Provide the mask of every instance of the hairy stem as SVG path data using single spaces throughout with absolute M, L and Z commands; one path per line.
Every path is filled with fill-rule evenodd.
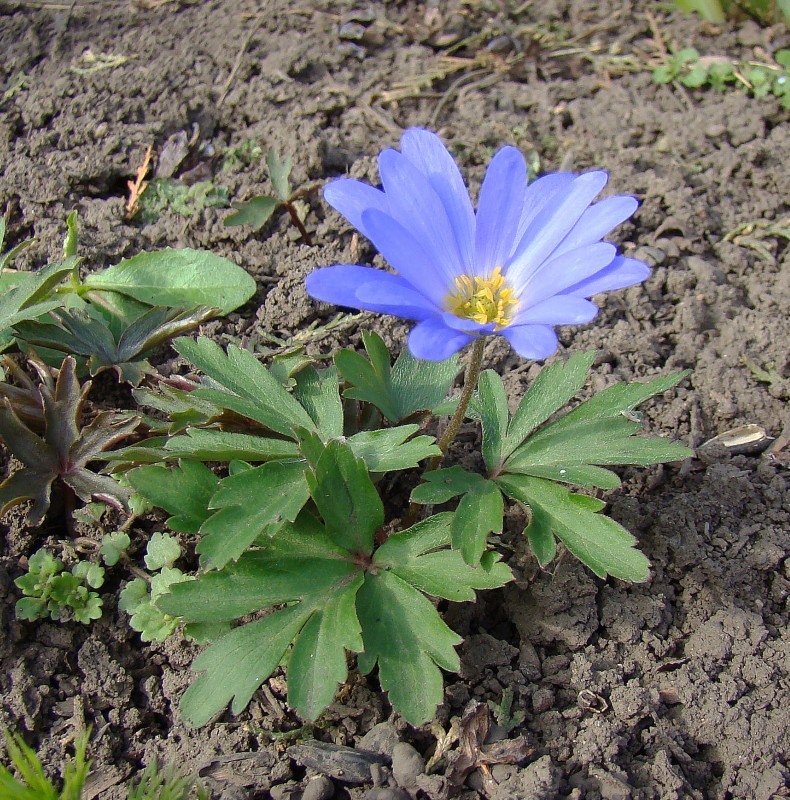
M 444 455 L 456 436 L 464 419 L 472 395 L 476 388 L 482 367 L 485 339 L 481 337 L 475 339 L 470 352 L 464 378 L 464 382 L 458 406 L 438 444 Z M 435 469 L 441 460 L 441 456 L 434 456 L 429 463 L 428 469 Z

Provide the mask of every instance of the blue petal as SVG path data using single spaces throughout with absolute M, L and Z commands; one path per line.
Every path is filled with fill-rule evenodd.
M 368 231 L 368 236 L 382 255 L 403 278 L 437 304 L 442 304 L 452 287 L 447 284 L 445 275 L 437 270 L 435 262 L 429 257 L 421 243 L 417 241 L 411 233 L 390 216 L 375 210 L 369 210 L 362 215 Z
M 541 264 L 538 269 L 525 277 L 525 283 L 513 285 L 524 309 L 529 308 L 592 276 L 607 266 L 616 256 L 616 248 L 612 243 L 599 242 L 594 244 L 571 251 Z
M 439 317 L 431 317 L 419 323 L 409 334 L 408 344 L 411 354 L 416 358 L 431 361 L 440 361 L 445 360 L 472 341 L 474 337 L 446 327 Z
M 527 178 L 526 164 L 522 155 L 515 147 L 505 147 L 496 154 L 489 165 L 482 185 L 478 204 L 476 238 L 476 274 L 487 275 L 496 267 L 505 265 L 517 242 L 516 237 L 524 203 Z
M 390 207 L 390 214 L 405 228 L 410 231 L 425 250 L 428 256 L 444 274 L 448 286 L 456 276 L 464 272 L 456 236 L 440 198 L 425 176 L 403 155 L 393 150 L 384 150 L 379 157 L 379 170 Z
M 522 357 L 534 360 L 541 360 L 547 358 L 554 353 L 558 345 L 557 335 L 551 327 L 542 325 L 517 325 L 506 328 L 502 333 L 512 346 Z
M 567 189 L 559 192 L 535 217 L 527 229 L 506 272 L 514 285 L 523 284 L 524 276 L 535 271 L 545 261 L 551 257 L 554 250 L 571 230 L 595 197 L 606 183 L 607 175 L 603 172 L 590 172 L 575 178 Z
M 648 278 L 651 272 L 650 268 L 642 262 L 635 259 L 618 256 L 607 266 L 592 276 L 573 285 L 564 290 L 561 294 L 579 297 L 591 297 L 602 292 L 616 290 L 639 283 Z
M 435 306 L 400 277 L 373 268 L 356 265 L 335 265 L 315 270 L 306 277 L 306 289 L 311 296 L 324 302 L 398 316 L 409 319 L 421 320 L 437 313 Z
M 536 305 L 517 315 L 514 321 L 514 325 L 557 325 L 584 324 L 592 320 L 598 312 L 598 308 L 588 300 L 568 295 L 559 295 L 550 298 Z
M 372 238 L 366 229 L 363 219 L 364 212 L 374 208 L 385 213 L 389 213 L 389 204 L 384 192 L 369 185 L 353 179 L 341 178 L 332 181 L 324 188 L 323 193 L 325 200 L 340 213 L 358 230 L 368 238 Z
M 525 193 L 524 204 L 516 235 L 516 244 L 521 241 L 525 232 L 540 211 L 555 199 L 562 192 L 566 190 L 577 176 L 572 173 L 558 172 L 548 174 L 536 180 L 528 186 Z
M 421 172 L 426 176 L 443 204 L 458 243 L 461 261 L 464 271 L 471 271 L 474 266 L 474 252 L 475 218 L 468 192 L 460 172 L 454 160 L 437 135 L 429 131 L 415 128 L 406 131 L 401 138 L 401 150 L 404 156 Z
M 555 256 L 584 245 L 599 241 L 613 229 L 631 216 L 638 207 L 638 201 L 632 196 L 615 196 L 604 199 L 593 205 L 584 212 L 578 222 L 556 250 Z

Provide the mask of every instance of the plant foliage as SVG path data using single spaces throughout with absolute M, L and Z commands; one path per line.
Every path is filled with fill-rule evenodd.
M 24 466 L 11 474 L 0 486 L 0 516 L 12 507 L 27 500 L 34 501 L 27 518 L 29 524 L 36 525 L 42 521 L 49 507 L 53 484 L 58 481 L 86 503 L 96 497 L 120 509 L 125 507 L 130 493 L 113 477 L 97 473 L 87 468 L 90 463 L 104 458 L 106 450 L 132 432 L 138 425 L 139 419 L 111 411 L 100 411 L 89 424 L 82 426 L 83 409 L 92 383 L 86 382 L 81 388 L 76 376 L 76 361 L 68 356 L 63 362 L 53 386 L 51 379 L 40 386 L 45 424 L 45 432 L 41 437 L 22 421 L 6 397 L 0 398 L 0 435 L 11 452 Z

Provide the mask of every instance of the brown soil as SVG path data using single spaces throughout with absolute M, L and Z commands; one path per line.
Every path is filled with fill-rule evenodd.
M 542 171 L 603 167 L 612 174 L 607 192 L 637 194 L 643 202 L 633 221 L 618 232 L 620 242 L 656 267 L 646 284 L 608 297 L 596 323 L 561 333 L 565 349 L 599 348 L 594 386 L 691 367 L 691 378 L 646 409 L 648 427 L 697 447 L 716 434 L 746 423 L 761 424 L 774 438 L 787 433 L 789 280 L 787 240 L 766 227 L 788 217 L 790 129 L 776 99 L 654 85 L 646 62 L 667 46 L 696 46 L 702 54 L 760 58 L 788 44 L 787 33 L 746 22 L 717 29 L 648 2 L 553 0 L 544 3 L 444 2 L 359 3 L 281 0 L 79 0 L 62 3 L 0 1 L 0 82 L 24 75 L 24 85 L 0 100 L 0 209 L 9 209 L 9 245 L 36 236 L 22 263 L 31 268 L 59 255 L 68 211 L 78 210 L 86 269 L 96 269 L 142 250 L 174 245 L 209 248 L 245 266 L 259 281 L 255 301 L 205 330 L 223 343 L 234 337 L 262 345 L 270 332 L 287 339 L 335 316 L 306 297 L 301 281 L 314 267 L 351 259 L 352 231 L 313 194 L 308 222 L 316 245 L 308 248 L 280 217 L 258 234 L 223 226 L 224 209 L 208 209 L 188 218 L 169 213 L 146 226 L 124 221 L 125 188 L 150 144 L 159 153 L 170 135 L 183 130 L 197 137 L 192 162 L 241 200 L 269 189 L 262 164 L 220 172 L 218 154 L 250 138 L 293 155 L 295 183 L 320 181 L 346 172 L 375 181 L 375 154 L 411 125 L 433 127 L 450 143 L 474 189 L 492 152 L 507 142 L 540 153 Z M 569 557 L 541 574 L 519 544 L 512 559 L 518 583 L 448 611 L 447 620 L 463 636 L 463 674 L 447 677 L 447 696 L 438 716 L 445 729 L 472 699 L 497 701 L 508 687 L 526 720 L 509 734 L 530 736 L 535 755 L 520 767 L 495 766 L 489 783 L 479 770 L 468 778 L 462 797 L 525 798 L 756 798 L 788 797 L 788 514 L 787 450 L 736 456 L 715 447 L 682 466 L 629 471 L 624 489 L 609 496 L 612 514 L 637 535 L 654 565 L 650 583 L 636 587 L 598 580 Z M 24 734 L 54 770 L 76 728 L 90 723 L 96 774 L 89 797 L 124 798 L 123 781 L 155 757 L 201 772 L 224 799 L 299 797 L 309 775 L 269 733 L 298 726 L 283 704 L 283 679 L 273 679 L 238 719 L 229 714 L 197 731 L 186 727 L 176 711 L 196 649 L 176 635 L 162 645 L 143 645 L 116 607 L 115 587 L 129 576 L 117 567 L 105 588 L 105 616 L 91 625 L 16 622 L 13 609 L 24 559 L 45 542 L 55 546 L 65 538 L 56 521 L 31 531 L 12 513 L 0 542 L 1 724 Z M 436 738 L 393 719 L 374 679 L 353 681 L 315 730 L 316 739 L 354 746 L 379 722 L 362 746 L 390 751 L 398 738 L 428 756 Z M 392 343 L 403 341 L 404 325 L 369 315 L 307 340 L 313 353 L 358 341 L 361 327 L 375 328 Z M 486 355 L 517 397 L 539 369 L 492 342 Z M 349 784 L 326 767 L 333 781 L 313 780 L 304 797 L 398 798 L 396 790 Z M 479 62 L 431 83 L 419 80 L 436 68 L 449 45 L 480 32 L 494 32 L 454 53 Z M 416 770 L 408 787 L 420 797 L 442 797 L 442 779 Z M 97 57 L 125 56 L 126 62 L 85 73 L 87 48 Z M 756 380 L 753 365 L 778 372 L 771 384 Z M 759 225 L 732 242 L 725 235 L 750 221 Z M 388 103 L 386 94 L 405 84 L 407 97 Z M 374 257 L 363 240 L 358 259 Z M 135 530 L 137 554 L 146 532 Z

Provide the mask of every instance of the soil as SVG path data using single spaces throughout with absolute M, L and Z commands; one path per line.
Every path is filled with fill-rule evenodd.
M 352 680 L 311 735 L 318 740 L 355 749 L 328 753 L 301 736 L 278 736 L 301 725 L 284 706 L 284 680 L 275 676 L 238 718 L 229 713 L 200 729 L 187 728 L 176 710 L 197 648 L 177 634 L 162 644 L 144 645 L 117 607 L 117 587 L 128 578 L 120 567 L 104 588 L 105 616 L 91 625 L 20 622 L 14 619 L 15 586 L 27 557 L 44 543 L 59 549 L 67 536 L 56 518 L 38 530 L 25 527 L 22 514 L 7 514 L 0 544 L 0 725 L 22 733 L 54 772 L 75 732 L 91 724 L 94 771 L 86 798 L 125 798 L 125 781 L 155 758 L 198 773 L 222 799 L 445 797 L 450 767 L 426 773 L 423 764 L 454 717 L 510 690 L 524 720 L 508 732 L 494 725 L 490 740 L 526 737 L 528 758 L 471 771 L 459 791 L 465 799 L 787 798 L 790 713 L 787 531 L 790 512 L 786 445 L 790 363 L 788 356 L 790 128 L 776 98 L 654 84 L 649 66 L 667 49 L 695 46 L 702 54 L 761 60 L 789 42 L 786 29 L 739 22 L 717 28 L 650 2 L 551 0 L 540 3 L 445 0 L 387 3 L 280 0 L 79 0 L 61 3 L 0 1 L 0 167 L 0 208 L 8 209 L 8 247 L 34 236 L 20 264 L 31 269 L 59 256 L 68 212 L 78 210 L 85 270 L 100 268 L 143 250 L 175 245 L 210 249 L 246 267 L 259 283 L 256 298 L 228 318 L 203 327 L 222 344 L 239 339 L 260 349 L 298 336 L 315 355 L 358 344 L 362 328 L 378 330 L 397 349 L 407 328 L 398 321 L 366 315 L 341 318 L 306 297 L 302 278 L 321 264 L 373 260 L 376 254 L 314 193 L 308 197 L 312 248 L 278 215 L 259 234 L 222 224 L 227 210 L 211 207 L 188 216 L 168 212 L 148 224 L 125 220 L 126 191 L 150 144 L 160 154 L 169 137 L 182 131 L 195 143 L 176 176 L 206 176 L 241 200 L 270 190 L 263 163 L 221 170 L 222 154 L 250 139 L 293 156 L 296 186 L 345 174 L 376 181 L 375 155 L 409 126 L 430 126 L 450 144 L 475 192 L 491 154 L 508 142 L 539 155 L 541 170 L 603 168 L 612 175 L 606 192 L 636 194 L 642 207 L 614 240 L 656 268 L 645 285 L 608 295 L 594 324 L 561 331 L 563 351 L 598 348 L 592 388 L 691 367 L 690 378 L 646 408 L 646 427 L 698 447 L 698 457 L 681 465 L 624 471 L 624 488 L 608 495 L 612 514 L 635 533 L 654 566 L 649 583 L 638 586 L 598 580 L 568 556 L 541 573 L 517 533 L 521 519 L 510 520 L 514 585 L 447 610 L 446 621 L 465 638 L 461 676 L 446 675 L 446 698 L 435 724 L 416 731 L 393 715 L 374 678 Z M 776 440 L 769 452 L 738 454 L 704 442 L 745 423 L 761 425 Z M 494 341 L 486 355 L 517 399 L 539 370 Z M 133 528 L 135 556 L 161 521 Z M 165 352 L 159 365 L 164 372 L 175 364 Z M 98 540 L 104 531 L 97 527 L 81 531 Z M 460 445 L 474 444 L 471 428 Z

